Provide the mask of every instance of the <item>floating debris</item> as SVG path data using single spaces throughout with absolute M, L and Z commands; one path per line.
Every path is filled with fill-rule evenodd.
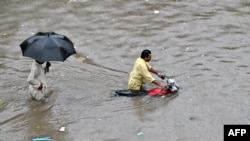
M 76 0 L 70 0 L 66 3 L 76 2 Z
M 80 62 L 85 62 L 86 60 L 86 58 L 82 57 L 77 57 L 77 60 Z
M 143 135 L 143 131 L 142 133 L 141 131 L 137 133 L 137 136 L 139 136 Z
M 41 137 L 37 138 L 33 138 L 32 141 L 51 141 L 52 140 L 51 137 Z
M 8 35 L 8 33 L 4 33 L 1 35 L 6 36 Z
M 66 128 L 67 127 L 62 127 L 58 130 L 61 132 L 64 132 Z
M 159 10 L 154 10 L 154 13 L 157 14 L 159 13 Z
M 4 33 L 0 36 L 4 37 L 8 37 L 10 35 L 8 33 Z

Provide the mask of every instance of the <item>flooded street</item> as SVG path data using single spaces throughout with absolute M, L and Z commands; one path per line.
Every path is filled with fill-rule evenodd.
M 223 141 L 223 125 L 228 124 L 250 124 L 250 110 L 249 106 L 250 84 L 250 0 L 229 0 L 225 1 L 207 0 L 91 0 L 0 0 L 0 79 L 0 141 L 30 141 L 34 138 L 50 136 L 53 141 L 201 141 Z M 64 62 L 51 62 L 50 71 L 47 75 L 48 102 L 37 102 L 31 99 L 28 93 L 27 77 L 33 60 L 23 56 L 19 44 L 29 37 L 39 32 L 48 32 L 51 31 L 65 35 L 73 41 L 77 54 L 71 56 Z M 112 90 L 126 89 L 129 74 L 136 59 L 144 49 L 150 49 L 152 53 L 151 65 L 158 70 L 173 78 L 180 84 L 181 88 L 178 95 L 162 97 L 151 97 L 147 96 L 133 97 L 117 97 L 112 94 Z M 59 132 L 60 127 L 66 127 L 65 132 Z M 156 85 L 146 84 L 150 88 Z M 156 79 L 161 80 L 157 76 L 153 75 Z

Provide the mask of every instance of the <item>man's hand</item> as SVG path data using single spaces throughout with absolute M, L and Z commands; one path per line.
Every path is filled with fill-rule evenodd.
M 160 84 L 161 89 L 166 89 L 167 88 L 165 84 L 161 83 Z
M 160 82 L 161 81 L 155 80 L 152 82 L 157 85 L 162 89 L 166 89 L 167 88 L 165 84 Z
M 157 77 L 158 75 L 161 79 L 165 79 L 166 75 L 161 73 L 157 73 Z
M 43 88 L 43 84 L 42 82 L 38 88 L 38 90 L 42 90 Z
M 50 61 L 49 63 L 48 61 L 46 64 L 46 67 L 50 67 L 51 65 Z
M 45 72 L 49 72 L 49 68 L 51 65 L 51 63 L 49 62 L 46 63 Z

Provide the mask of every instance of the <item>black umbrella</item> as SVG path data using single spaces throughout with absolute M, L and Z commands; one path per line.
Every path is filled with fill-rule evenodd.
M 33 36 L 30 37 L 21 43 L 20 45 L 22 52 L 23 56 L 29 57 L 39 61 L 41 62 L 52 61 L 64 61 L 71 55 L 76 53 L 74 46 L 71 40 L 67 37 L 63 35 L 58 34 L 53 32 L 39 32 Z

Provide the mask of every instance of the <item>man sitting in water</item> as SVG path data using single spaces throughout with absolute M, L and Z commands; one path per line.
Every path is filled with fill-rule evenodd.
M 155 84 L 161 87 L 162 88 L 166 88 L 166 85 L 164 84 L 152 77 L 151 73 L 153 73 L 162 78 L 165 76 L 165 75 L 158 72 L 151 66 L 150 66 L 148 62 L 151 60 L 151 51 L 147 49 L 145 50 L 143 50 L 140 57 L 136 60 L 132 71 L 130 74 L 128 82 L 128 89 L 133 90 L 142 90 L 142 84 L 146 82 L 150 82 Z

